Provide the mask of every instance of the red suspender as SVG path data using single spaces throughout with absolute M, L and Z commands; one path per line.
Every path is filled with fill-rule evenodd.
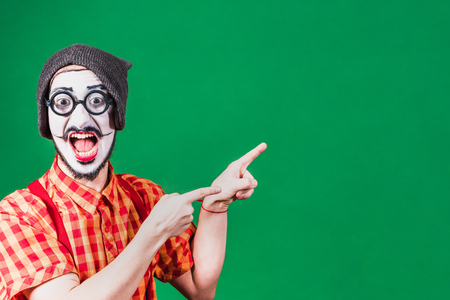
M 148 215 L 145 206 L 144 202 L 140 196 L 136 191 L 126 180 L 121 177 L 123 175 L 117 175 L 116 177 L 120 183 L 120 184 L 125 190 L 131 194 L 131 199 L 137 211 L 142 222 L 145 220 Z
M 60 216 L 56 206 L 38 180 L 34 180 L 28 187 L 31 193 L 37 196 L 42 199 L 45 203 L 48 212 L 55 226 L 57 234 L 57 237 L 60 243 L 63 244 L 72 256 L 73 257 L 73 253 L 68 236 L 63 224 L 61 216 Z

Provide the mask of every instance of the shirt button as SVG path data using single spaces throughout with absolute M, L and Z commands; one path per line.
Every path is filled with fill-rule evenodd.
M 106 227 L 105 230 L 105 232 L 109 232 L 109 227 Z

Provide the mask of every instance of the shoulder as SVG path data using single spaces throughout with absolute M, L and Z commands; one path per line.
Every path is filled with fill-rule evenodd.
M 31 184 L 27 187 L 23 189 L 17 190 L 5 197 L 0 202 L 0 214 L 13 214 L 11 215 L 19 214 L 43 214 L 45 215 L 47 211 L 45 203 L 42 199 L 31 191 L 30 191 L 29 187 L 38 182 L 39 182 L 47 193 L 49 189 L 48 184 L 47 173 L 40 178 L 36 180 Z
M 147 179 L 141 178 L 134 175 L 128 174 L 117 174 L 116 176 L 121 179 L 124 180 L 133 187 L 136 191 L 145 190 L 146 193 L 150 192 L 156 195 L 161 195 L 161 197 L 164 193 L 161 187 L 157 184 Z
M 37 197 L 30 193 L 29 189 L 21 189 L 23 190 L 18 190 L 5 197 L 0 203 L 0 214 L 20 215 L 27 214 L 32 206 L 39 200 Z
M 18 190 L 7 196 L 0 201 L 0 228 L 4 226 L 10 226 L 17 223 L 27 224 L 32 226 L 37 229 L 43 230 L 48 232 L 51 228 L 46 207 L 42 199 L 34 195 L 27 189 L 21 189 L 23 190 Z
M 127 190 L 129 189 L 125 186 L 124 187 L 123 181 L 124 181 L 139 194 L 139 197 L 142 198 L 146 206 L 148 213 L 160 199 L 164 194 L 163 188 L 157 184 L 147 179 L 141 178 L 133 175 L 127 174 L 120 174 L 116 175 L 118 180 L 119 185 L 120 185 Z

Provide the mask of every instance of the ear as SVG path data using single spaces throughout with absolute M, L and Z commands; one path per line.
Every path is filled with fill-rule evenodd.
M 110 127 L 115 130 L 117 131 L 118 126 L 117 125 L 119 121 L 118 118 L 118 114 L 117 109 L 115 103 L 110 107 L 112 108 L 110 112 L 109 113 Z

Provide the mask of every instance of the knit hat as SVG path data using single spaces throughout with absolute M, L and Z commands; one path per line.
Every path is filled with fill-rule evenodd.
M 38 121 L 39 131 L 42 137 L 53 139 L 48 124 L 48 110 L 44 102 L 49 93 L 49 85 L 52 78 L 57 71 L 62 68 L 69 65 L 80 65 L 85 67 L 94 72 L 105 86 L 115 102 L 115 124 L 116 130 L 122 130 L 125 126 L 125 116 L 128 93 L 127 71 L 131 68 L 132 63 L 99 49 L 87 45 L 75 44 L 59 51 L 52 55 L 45 63 L 39 78 L 37 90 Z

